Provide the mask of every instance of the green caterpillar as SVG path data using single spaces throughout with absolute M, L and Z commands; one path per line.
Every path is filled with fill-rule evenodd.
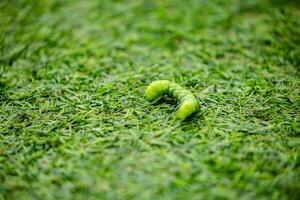
M 195 96 L 189 91 L 177 84 L 169 81 L 167 80 L 159 80 L 157 81 L 153 81 L 146 89 L 145 94 L 147 99 L 152 102 L 158 100 L 165 95 L 168 95 L 177 99 L 180 103 L 178 110 L 176 111 L 175 118 L 180 120 L 184 120 L 199 109 L 199 103 Z

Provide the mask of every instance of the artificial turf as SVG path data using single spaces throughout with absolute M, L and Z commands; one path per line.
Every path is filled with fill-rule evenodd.
M 0 0 L 0 199 L 149 199 L 153 200 L 166 199 L 300 199 L 300 97 L 300 5 L 299 1 L 261 0 L 242 1 L 234 0 L 111 0 L 67 1 L 53 0 L 42 1 L 26 0 Z M 169 100 L 153 105 L 145 99 L 144 90 L 151 81 L 160 79 L 171 80 L 191 90 L 201 101 L 201 111 L 184 122 L 172 120 L 177 104 Z

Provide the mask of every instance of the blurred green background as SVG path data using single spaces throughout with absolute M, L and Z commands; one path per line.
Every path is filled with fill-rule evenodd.
M 300 81 L 299 77 L 300 57 L 300 1 L 260 0 L 129 0 L 49 1 L 19 0 L 0 0 L 0 199 L 152 199 L 300 199 L 300 114 Z M 173 102 L 165 101 L 157 105 L 150 104 L 144 97 L 144 89 L 152 80 L 169 79 L 191 90 L 201 100 L 201 111 L 185 122 L 171 121 L 176 107 Z

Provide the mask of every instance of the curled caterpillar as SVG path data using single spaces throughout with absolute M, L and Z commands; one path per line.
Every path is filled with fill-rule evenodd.
M 161 98 L 165 95 L 167 95 L 176 98 L 176 100 L 180 102 L 180 104 L 178 110 L 176 111 L 175 118 L 180 120 L 184 120 L 199 109 L 199 103 L 195 96 L 189 91 L 177 84 L 169 81 L 167 80 L 159 80 L 157 81 L 153 81 L 146 89 L 145 94 L 147 99 L 152 102 L 155 101 L 159 100 Z

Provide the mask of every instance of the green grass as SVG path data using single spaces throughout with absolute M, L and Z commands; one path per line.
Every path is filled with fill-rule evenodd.
M 146 0 L 58 1 L 1 0 L 0 8 L 0 199 L 140 199 L 158 200 L 163 199 L 300 199 L 300 193 L 300 69 L 300 1 L 258 0 L 249 1 L 227 0 L 208 1 L 204 0 Z M 201 100 L 201 111 L 185 122 L 172 121 L 176 104 L 166 101 L 154 106 L 145 99 L 144 90 L 151 81 L 166 78 L 190 89 Z

